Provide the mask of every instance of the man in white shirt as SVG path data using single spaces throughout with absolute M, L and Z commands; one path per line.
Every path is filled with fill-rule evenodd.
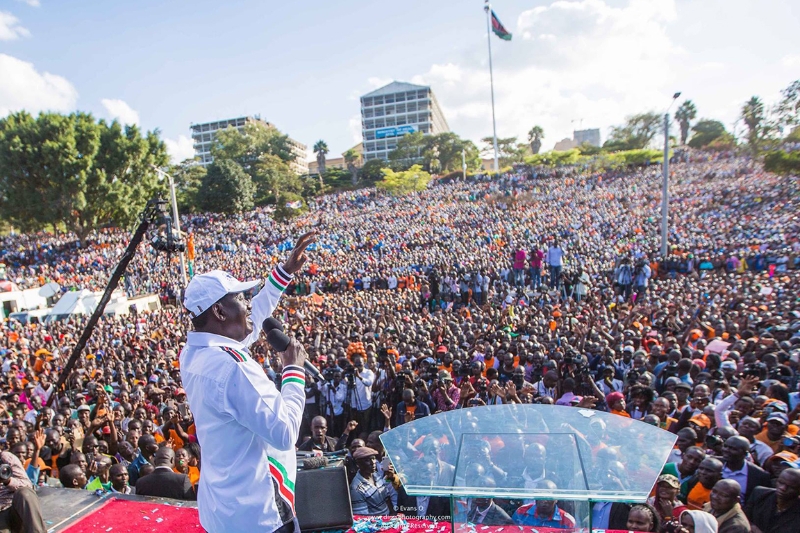
M 564 253 L 557 240 L 554 241 L 549 248 L 545 256 L 545 260 L 549 267 L 550 273 L 550 287 L 554 289 L 560 287 L 560 278 L 563 265 L 563 257 Z
M 375 374 L 368 368 L 364 364 L 362 356 L 355 356 L 353 360 L 354 368 L 354 381 L 355 387 L 351 399 L 351 406 L 352 419 L 356 420 L 361 428 L 365 428 L 369 426 L 369 422 L 371 410 L 372 392 L 372 386 L 375 380 Z
M 299 527 L 294 510 L 295 448 L 305 400 L 305 350 L 294 338 L 281 356 L 283 363 L 282 381 L 280 393 L 247 349 L 259 338 L 263 321 L 271 315 L 291 278 L 306 262 L 305 249 L 317 239 L 312 231 L 301 237 L 287 262 L 273 270 L 258 295 L 249 303 L 244 294 L 258 285 L 259 281 L 242 283 L 223 271 L 214 271 L 194 277 L 186 289 L 183 303 L 191 315 L 194 331 L 187 333 L 187 342 L 180 355 L 181 376 L 204 452 L 203 471 L 198 490 L 198 506 L 201 525 L 209 533 L 251 531 L 298 533 Z

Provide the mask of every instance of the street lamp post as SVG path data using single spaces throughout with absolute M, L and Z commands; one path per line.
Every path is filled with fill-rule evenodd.
M 465 153 L 465 149 L 462 149 L 462 177 L 465 181 L 466 179 L 466 173 L 467 169 L 466 162 Z
M 666 259 L 668 251 L 668 205 L 669 201 L 668 196 L 669 157 L 669 110 L 677 99 L 682 93 L 676 92 L 673 96 L 673 98 L 664 115 L 664 143 L 663 166 L 662 189 L 662 206 L 661 235 L 661 255 L 663 259 Z

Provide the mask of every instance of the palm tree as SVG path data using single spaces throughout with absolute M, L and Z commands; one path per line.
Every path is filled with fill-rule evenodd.
M 528 133 L 528 138 L 530 143 L 531 149 L 533 154 L 538 154 L 541 148 L 542 142 L 543 137 L 544 139 L 544 132 L 541 126 L 535 125 Z
M 765 115 L 765 106 L 759 97 L 754 96 L 744 104 L 741 113 L 742 118 L 748 128 L 748 133 L 747 137 L 750 147 L 754 154 L 758 152 L 758 145 L 764 129 Z
M 681 131 L 681 144 L 685 146 L 691 126 L 691 121 L 695 119 L 697 115 L 697 108 L 691 100 L 685 100 L 676 111 L 675 116 L 676 120 L 679 122 Z
M 319 140 L 314 144 L 313 150 L 316 154 L 316 158 L 318 166 L 318 170 L 320 185 L 320 192 L 321 194 L 324 187 L 323 179 L 323 175 L 326 170 L 326 156 L 329 151 L 329 148 L 324 140 Z
M 358 182 L 358 169 L 355 163 L 359 160 L 360 154 L 354 149 L 352 148 L 343 153 L 343 157 L 348 170 L 351 173 L 352 183 L 355 186 Z

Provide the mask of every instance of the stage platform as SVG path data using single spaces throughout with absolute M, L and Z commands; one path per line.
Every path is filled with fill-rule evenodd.
M 115 494 L 109 494 L 99 497 L 92 493 L 81 490 L 40 487 L 37 491 L 45 523 L 49 533 L 73 533 L 96 532 L 121 533 L 132 532 L 203 532 L 199 522 L 196 502 L 190 502 L 161 498 Z

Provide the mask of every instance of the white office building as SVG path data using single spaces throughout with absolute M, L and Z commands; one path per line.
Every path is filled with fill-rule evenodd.
M 216 132 L 231 127 L 241 131 L 246 124 L 258 122 L 270 127 L 275 126 L 255 115 L 221 120 L 191 125 L 192 135 L 196 159 L 202 166 L 208 166 L 213 160 L 211 149 Z M 306 146 L 290 137 L 289 142 L 292 148 L 292 153 L 297 157 L 290 167 L 298 174 L 303 175 L 308 173 L 308 168 Z
M 386 160 L 389 153 L 396 147 L 398 138 L 406 134 L 420 131 L 427 135 L 440 133 L 449 131 L 449 127 L 442 111 L 430 87 L 395 81 L 361 97 L 362 134 L 363 142 L 363 156 L 365 161 L 376 159 Z
M 592 146 L 598 147 L 601 145 L 600 140 L 601 140 L 600 133 L 600 129 L 586 129 L 584 130 L 574 130 L 573 134 L 573 138 L 577 146 L 586 143 Z

